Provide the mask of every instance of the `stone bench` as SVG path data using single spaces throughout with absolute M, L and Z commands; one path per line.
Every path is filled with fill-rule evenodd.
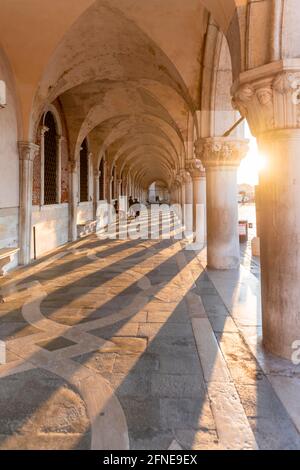
M 4 276 L 6 274 L 5 267 L 7 265 L 12 261 L 15 254 L 18 253 L 19 249 L 20 248 L 4 248 L 0 249 L 0 277 Z
M 97 220 L 91 220 L 84 223 L 80 224 L 77 225 L 77 232 L 78 238 L 82 238 L 96 232 Z

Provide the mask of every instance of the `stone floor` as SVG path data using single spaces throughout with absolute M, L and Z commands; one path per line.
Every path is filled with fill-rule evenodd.
M 187 242 L 176 238 L 151 240 L 102 240 L 94 235 L 60 250 L 30 267 L 11 274 L 1 283 L 0 338 L 6 344 L 6 364 L 0 365 L 0 449 L 183 449 L 300 449 L 299 366 L 266 355 L 260 345 L 261 328 L 259 306 L 259 288 L 257 278 L 244 268 L 229 272 L 211 272 L 205 269 L 205 253 L 186 249 Z M 174 234 L 181 231 L 175 223 Z

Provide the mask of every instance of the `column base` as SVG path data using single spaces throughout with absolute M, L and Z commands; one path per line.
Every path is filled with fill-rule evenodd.
M 209 269 L 216 270 L 234 270 L 239 269 L 240 265 L 240 259 L 232 258 L 228 258 L 230 259 L 220 260 L 213 260 L 215 261 L 208 260 L 207 266 Z
M 265 333 L 263 333 L 263 339 L 262 344 L 264 349 L 269 353 L 279 358 L 288 360 L 290 363 L 293 359 L 293 354 L 297 354 L 297 357 L 299 361 L 300 353 L 300 344 L 298 347 L 298 352 L 290 346 L 288 347 L 284 347 L 284 345 L 282 345 L 278 347 L 278 344 L 274 344 L 274 340 L 269 340 L 265 338 Z
M 193 242 L 195 243 L 192 243 L 186 246 L 186 250 L 191 251 L 201 251 L 205 248 L 205 244 L 201 244 L 197 243 Z

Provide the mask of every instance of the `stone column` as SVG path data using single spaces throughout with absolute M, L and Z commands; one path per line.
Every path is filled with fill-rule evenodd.
M 109 177 L 111 178 L 108 178 L 108 202 L 111 203 L 112 201 L 112 189 L 113 177 Z
M 117 179 L 117 199 L 119 199 L 122 195 L 122 179 Z
M 41 161 L 40 178 L 40 205 L 43 206 L 44 204 L 44 189 L 45 183 L 44 185 L 45 169 L 45 135 L 49 130 L 49 128 L 45 126 L 44 125 L 41 129 L 40 148 Z
M 182 214 L 183 224 L 185 221 L 185 214 L 186 196 L 186 188 L 185 177 L 182 178 L 181 191 L 181 200 Z
M 93 212 L 94 220 L 96 220 L 97 216 L 97 212 L 99 197 L 100 199 L 99 190 L 99 185 L 100 171 L 96 169 L 93 173 L 93 192 L 94 190 L 93 199 Z
M 93 174 L 93 153 L 89 153 L 88 156 L 88 196 L 88 200 L 89 202 L 93 200 L 93 196 L 94 190 L 93 185 L 94 181 Z
M 240 252 L 238 226 L 238 204 L 237 197 L 238 193 L 237 184 L 237 170 L 241 160 L 245 157 L 248 150 L 247 140 L 238 140 L 227 137 L 214 137 L 212 138 L 200 139 L 196 144 L 202 156 L 202 162 L 206 170 L 207 212 L 207 259 L 208 267 L 214 269 L 233 269 L 239 267 L 240 263 Z
M 181 179 L 179 179 L 177 183 L 177 200 L 179 205 L 181 206 L 182 204 L 182 193 L 181 188 L 182 182 L 181 184 Z
M 132 186 L 130 177 L 129 179 L 128 177 L 127 186 L 128 199 L 130 196 L 133 197 L 132 190 Z
M 104 161 L 103 170 L 103 199 L 106 200 L 107 200 L 108 196 L 107 187 L 107 165 L 108 167 L 107 161 Z
M 270 352 L 290 360 L 300 338 L 300 316 L 299 312 L 300 300 L 300 162 L 299 154 L 300 140 L 300 59 L 293 59 L 269 64 L 242 74 L 239 81 L 233 86 L 234 104 L 247 119 L 253 135 L 257 137 L 260 151 L 263 155 L 266 164 L 260 175 L 259 192 L 259 228 L 261 252 L 263 332 L 263 343 Z
M 195 243 L 200 247 L 204 247 L 206 243 L 206 177 L 205 172 L 201 172 L 198 174 L 194 173 L 192 177 L 193 183 L 193 217 L 194 225 L 193 227 L 195 235 Z
M 193 184 L 191 176 L 189 174 L 186 176 L 185 191 L 185 228 L 186 236 L 190 236 L 193 232 Z
M 124 195 L 127 199 L 128 195 L 128 180 L 126 179 L 124 179 L 123 188 Z
M 20 202 L 19 225 L 19 242 L 20 252 L 19 259 L 21 265 L 26 265 L 30 263 L 31 255 L 31 243 L 32 221 L 31 223 L 32 215 L 32 196 L 33 174 L 33 162 L 36 156 L 40 152 L 40 147 L 30 142 L 19 142 L 18 144 L 20 161 Z
M 77 240 L 77 212 L 79 200 L 79 195 L 78 172 L 78 165 L 76 161 L 70 161 L 69 164 L 70 197 L 69 198 L 69 238 L 71 242 Z
M 58 135 L 56 136 L 57 142 L 57 170 L 56 168 L 57 175 L 56 182 L 57 186 L 56 190 L 57 198 L 57 204 L 60 204 L 62 199 L 61 194 L 61 183 L 62 179 L 61 177 L 62 171 L 61 167 L 62 163 L 62 143 L 63 143 L 65 139 L 62 135 Z
M 293 351 L 293 343 L 300 339 L 300 319 L 299 315 L 300 295 L 300 163 L 299 155 L 300 142 L 300 129 L 274 130 L 258 138 L 259 146 L 267 161 L 266 171 L 262 172 L 260 176 L 260 210 L 260 245 L 262 280 L 262 298 L 264 345 L 273 353 L 290 359 Z
M 193 229 L 196 247 L 200 249 L 204 247 L 206 242 L 206 178 L 205 171 L 199 159 L 193 159 L 188 162 L 187 168 L 192 178 L 193 198 Z
M 178 180 L 175 181 L 174 192 L 174 203 L 176 204 L 180 204 L 180 194 Z

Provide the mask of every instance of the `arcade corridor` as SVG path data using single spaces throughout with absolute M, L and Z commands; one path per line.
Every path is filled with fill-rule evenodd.
M 300 449 L 300 80 L 300 0 L 12 0 L 0 0 L 0 449 L 150 449 Z M 161 221 L 152 207 L 166 211 Z M 250 238 L 242 246 L 240 237 L 246 237 L 248 223 Z M 138 235 L 133 223 L 148 231 Z M 172 227 L 170 239 L 166 228 L 169 217 Z M 239 212 L 239 202 L 250 203 Z M 152 221 L 156 229 L 148 233 Z

